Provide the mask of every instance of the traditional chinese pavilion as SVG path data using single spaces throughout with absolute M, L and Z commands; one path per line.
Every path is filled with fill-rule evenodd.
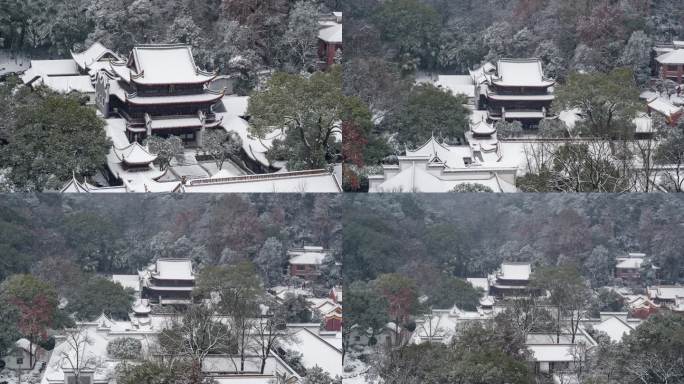
M 224 91 L 216 91 L 208 89 L 208 84 L 217 74 L 200 70 L 195 63 L 190 46 L 180 45 L 157 44 L 136 46 L 125 60 L 116 60 L 108 62 L 108 67 L 99 72 L 96 83 L 96 104 L 106 118 L 111 114 L 117 114 L 126 120 L 126 134 L 131 142 L 140 141 L 151 135 L 166 137 L 172 135 L 178 136 L 188 145 L 200 145 L 205 129 L 219 126 L 220 121 L 211 108 L 219 102 L 224 95 Z
M 144 270 L 139 272 L 142 288 L 141 297 L 148 300 L 153 304 L 171 305 L 180 304 L 190 304 L 192 301 L 192 291 L 194 287 L 195 277 L 191 261 L 187 259 L 158 259 L 156 263 L 151 265 Z
M 342 12 L 333 12 L 331 16 L 318 21 L 321 27 L 319 31 L 318 40 L 319 45 L 318 50 L 319 57 L 322 61 L 325 67 L 329 66 L 335 63 L 335 58 L 337 54 L 343 50 L 342 17 Z
M 671 80 L 679 84 L 684 83 L 684 41 L 674 41 L 672 44 L 666 47 L 656 47 L 655 49 L 657 56 L 655 60 L 658 77 L 664 80 Z
M 548 117 L 551 104 L 554 99 L 553 88 L 555 81 L 544 76 L 541 59 L 500 59 L 495 68 L 489 64 L 489 70 L 482 71 L 482 83 L 479 84 L 480 92 L 479 104 L 481 109 L 486 109 L 488 113 L 488 119 L 494 121 L 502 120 L 511 121 L 520 121 L 527 128 L 535 128 L 543 118 Z

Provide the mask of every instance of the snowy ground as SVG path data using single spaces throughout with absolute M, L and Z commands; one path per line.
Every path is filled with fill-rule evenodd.
M 345 357 L 343 380 L 344 384 L 379 384 L 380 382 L 376 380 L 372 380 L 367 377 L 367 373 L 369 366 L 365 363 L 357 358 L 357 354 L 354 352 L 350 352 Z
M 8 73 L 17 72 L 21 72 L 29 68 L 30 64 L 30 60 L 24 56 L 12 56 L 6 51 L 0 51 L 0 76 L 4 75 Z
M 40 357 L 32 371 L 21 371 L 21 381 L 19 381 L 19 376 L 17 373 L 17 371 L 5 369 L 0 372 L 0 383 L 8 382 L 6 384 L 36 384 L 41 382 L 43 372 L 40 371 L 40 367 L 42 366 L 42 362 L 45 362 L 49 360 L 49 353 L 48 355 Z

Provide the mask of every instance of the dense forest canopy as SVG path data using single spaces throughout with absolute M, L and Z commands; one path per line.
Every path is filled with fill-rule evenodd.
M 4 195 L 0 207 L 0 281 L 13 274 L 24 273 L 36 273 L 54 261 L 62 261 L 56 265 L 73 264 L 88 272 L 103 274 L 122 273 L 134 273 L 156 258 L 167 257 L 191 258 L 197 266 L 234 264 L 243 261 L 250 261 L 255 264 L 265 282 L 271 284 L 279 283 L 287 262 L 286 250 L 305 245 L 319 245 L 332 249 L 336 258 L 341 248 L 341 222 L 338 197 L 331 195 L 176 195 L 142 196 L 115 195 L 95 199 L 88 196 L 66 196 L 54 194 L 34 195 Z M 266 273 L 275 270 L 282 273 Z
M 638 96 L 642 90 L 661 91 L 667 81 L 651 81 L 655 74 L 653 46 L 684 38 L 684 10 L 677 0 L 586 0 L 576 1 L 554 0 L 351 0 L 346 2 L 344 88 L 346 94 L 360 98 L 371 112 L 373 124 L 350 126 L 346 135 L 350 152 L 346 156 L 345 189 L 365 191 L 368 187 L 366 175 L 380 173 L 379 163 L 391 163 L 408 148 L 414 150 L 433 136 L 451 145 L 463 139 L 458 130 L 469 122 L 467 114 L 445 115 L 444 109 L 434 110 L 425 106 L 457 104 L 461 101 L 448 92 L 434 92 L 427 95 L 416 84 L 438 74 L 466 74 L 488 61 L 494 63 L 501 58 L 540 58 L 545 75 L 557 81 L 557 97 L 549 109 L 554 114 L 576 107 L 585 115 L 592 113 L 605 120 L 607 114 L 597 106 L 616 102 L 603 127 L 591 121 L 579 121 L 571 135 L 627 140 L 635 140 L 633 118 L 646 109 Z M 649 161 L 640 161 L 645 155 L 640 143 L 640 147 L 620 159 L 645 163 L 645 176 L 633 175 L 632 167 L 624 167 L 624 172 L 609 167 L 600 180 L 618 177 L 619 182 L 611 182 L 609 187 L 586 185 L 572 188 L 545 183 L 555 177 L 562 178 L 562 170 L 554 169 L 549 176 L 535 169 L 527 170 L 530 177 L 516 184 L 521 190 L 529 192 L 621 192 L 629 189 L 635 180 L 650 187 L 639 179 L 653 177 Z M 561 131 L 550 122 L 539 125 L 539 137 L 565 137 L 569 131 L 563 125 Z M 670 147 L 682 128 L 672 129 L 657 144 L 664 148 Z M 580 162 L 569 161 L 560 149 L 554 156 L 583 172 L 588 166 Z M 499 138 L 506 138 L 521 131 L 498 123 Z M 671 164 L 673 158 L 657 154 L 653 160 L 658 164 Z M 680 191 L 681 182 L 663 182 L 665 190 Z M 448 130 L 433 121 L 452 122 Z M 570 151 L 584 149 L 584 145 L 564 148 Z M 611 119 L 614 114 L 621 119 Z
M 470 194 L 457 199 L 439 195 L 403 196 L 350 196 L 344 201 L 343 230 L 344 235 L 343 252 L 345 257 L 344 284 L 350 284 L 356 280 L 372 280 L 385 273 L 399 272 L 422 281 L 441 270 L 458 277 L 484 276 L 497 268 L 502 261 L 530 261 L 539 266 L 553 266 L 571 263 L 581 266 L 582 273 L 595 285 L 605 284 L 612 274 L 616 256 L 623 256 L 630 252 L 643 252 L 653 257 L 653 263 L 663 267 L 664 278 L 673 282 L 682 281 L 684 268 L 681 252 L 684 247 L 684 222 L 679 214 L 684 208 L 684 199 L 661 195 L 534 195 L 512 195 Z
M 540 57 L 545 61 L 547 74 L 563 79 L 569 70 L 609 70 L 615 67 L 630 64 L 639 39 L 657 42 L 667 42 L 684 36 L 684 11 L 677 2 L 668 0 L 586 0 L 580 1 L 548 0 L 483 1 L 461 0 L 352 0 L 345 5 L 349 14 L 345 46 L 348 56 L 384 57 L 400 63 L 405 70 L 418 69 L 452 70 L 463 73 L 485 60 L 495 60 L 502 57 Z
M 289 24 L 289 18 L 302 15 L 292 15 L 297 3 L 306 3 L 312 5 L 314 11 L 337 11 L 338 2 L 311 0 L 301 2 L 290 0 L 209 0 L 203 1 L 175 0 L 0 0 L 0 46 L 10 50 L 29 53 L 35 57 L 68 57 L 71 50 L 78 52 L 97 40 L 114 51 L 125 54 L 136 44 L 153 43 L 183 43 L 192 45 L 199 65 L 224 72 L 230 70 L 254 71 L 258 66 L 293 69 L 297 66 L 290 44 L 290 39 L 296 39 L 304 26 Z M 311 22 L 315 27 L 317 21 L 314 14 Z

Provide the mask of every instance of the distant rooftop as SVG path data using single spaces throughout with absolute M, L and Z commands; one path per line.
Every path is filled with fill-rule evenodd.
M 554 81 L 545 78 L 543 73 L 541 60 L 536 58 L 529 59 L 502 59 L 497 62 L 497 76 L 492 78 L 492 82 L 497 85 L 505 86 L 547 87 L 554 84 Z
M 531 273 L 531 263 L 502 263 L 500 271 L 497 275 L 497 278 L 504 280 L 529 280 Z
M 153 274 L 154 277 L 158 279 L 173 280 L 194 280 L 194 276 L 192 268 L 192 262 L 188 259 L 161 259 L 156 261 L 156 270 Z
M 146 85 L 173 84 L 194 84 L 207 82 L 214 78 L 215 74 L 200 70 L 196 65 L 192 54 L 191 47 L 187 45 L 160 44 L 158 45 L 143 45 L 134 47 L 129 58 L 130 80 L 136 83 Z M 123 70 L 119 65 L 118 69 Z
M 684 64 L 684 49 L 674 49 L 661 55 L 656 58 L 656 61 L 661 64 L 671 64 L 675 65 Z
M 297 265 L 320 265 L 323 261 L 325 257 L 328 253 L 323 247 L 315 246 L 306 246 L 301 249 L 294 249 L 287 252 L 290 257 L 289 263 Z

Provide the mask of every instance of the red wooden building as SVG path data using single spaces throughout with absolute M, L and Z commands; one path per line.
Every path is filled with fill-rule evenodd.
M 293 249 L 287 252 L 290 258 L 289 260 L 289 271 L 291 276 L 294 276 L 309 280 L 315 279 L 320 273 L 319 269 L 322 264 L 325 257 L 329 252 L 322 247 L 316 246 L 306 246 L 300 249 Z
M 324 19 L 320 21 L 321 28 L 319 31 L 318 39 L 319 43 L 318 53 L 324 67 L 330 66 L 335 63 L 335 59 L 340 51 L 340 55 L 343 49 L 342 38 L 342 12 L 333 12 L 332 16 Z
M 217 75 L 199 69 L 195 64 L 190 46 L 161 44 L 136 46 L 129 55 L 127 60 L 112 61 L 97 75 L 96 88 L 96 104 L 106 118 L 111 114 L 117 114 L 126 120 L 126 133 L 130 141 L 141 141 L 149 135 L 165 136 L 174 135 L 179 137 L 188 145 L 201 144 L 203 131 L 207 128 L 218 127 L 220 121 L 213 112 L 212 107 L 220 101 L 225 92 L 209 90 L 208 84 Z

